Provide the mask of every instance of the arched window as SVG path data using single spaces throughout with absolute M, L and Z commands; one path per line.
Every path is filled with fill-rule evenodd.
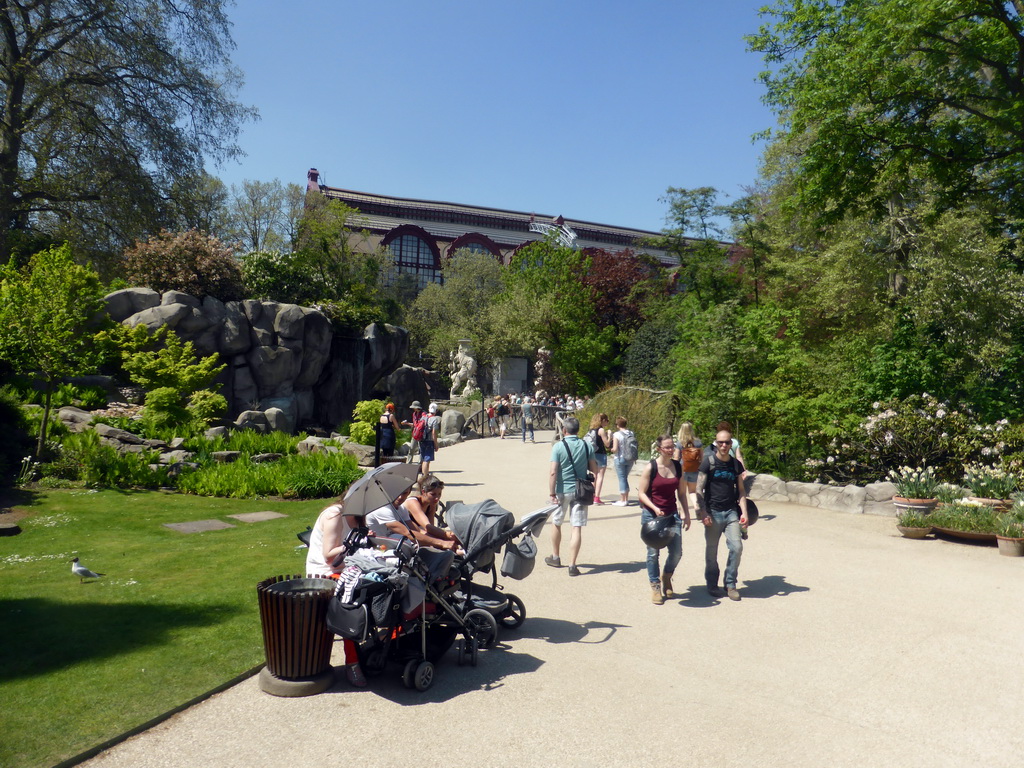
M 489 254 L 501 261 L 502 257 L 500 248 L 490 238 L 478 233 L 468 233 L 455 239 L 448 248 L 446 254 L 448 259 L 459 250 L 468 250 L 475 253 L 484 253 Z
M 431 282 L 441 282 L 440 255 L 438 248 L 429 234 L 421 228 L 413 225 L 401 225 L 387 234 L 381 244 L 388 247 L 393 257 L 397 271 L 401 274 L 410 274 L 415 276 L 421 289 Z

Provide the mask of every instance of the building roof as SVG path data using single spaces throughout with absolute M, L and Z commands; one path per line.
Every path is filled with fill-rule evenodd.
M 576 234 L 576 246 L 599 248 L 615 251 L 627 248 L 648 253 L 667 265 L 678 265 L 677 260 L 663 250 L 645 245 L 644 241 L 662 234 L 654 231 L 596 223 L 590 221 L 466 204 L 398 197 L 376 193 L 367 193 L 319 184 L 319 172 L 313 167 L 308 174 L 308 189 L 317 190 L 329 198 L 339 200 L 360 212 L 363 220 L 360 225 L 371 231 L 385 232 L 393 228 L 397 222 L 414 222 L 433 235 L 450 241 L 466 233 L 475 232 L 485 235 L 503 248 L 514 248 L 522 244 L 543 237 L 530 225 L 567 226 Z

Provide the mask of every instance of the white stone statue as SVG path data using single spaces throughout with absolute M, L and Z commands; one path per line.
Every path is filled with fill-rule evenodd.
M 453 353 L 451 366 L 452 378 L 451 400 L 460 397 L 467 397 L 479 389 L 476 377 L 477 363 L 474 358 L 470 340 L 459 340 L 459 348 L 457 352 Z

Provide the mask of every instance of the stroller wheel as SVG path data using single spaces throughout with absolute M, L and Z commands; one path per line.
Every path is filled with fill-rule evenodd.
M 417 691 L 423 692 L 430 688 L 434 680 L 434 665 L 429 661 L 421 661 L 415 669 L 414 678 L 414 686 Z
M 414 659 L 407 662 L 404 667 L 402 676 L 402 680 L 405 687 L 411 689 L 415 687 L 415 677 L 419 661 Z
M 456 644 L 457 663 L 461 668 L 465 663 L 465 639 L 459 639 Z
M 493 615 L 486 610 L 477 608 L 467 612 L 464 618 L 467 633 L 473 638 L 477 640 L 479 645 L 484 648 L 489 648 L 494 644 L 497 638 L 497 621 Z
M 509 602 L 509 606 L 501 620 L 502 625 L 507 628 L 512 629 L 519 627 L 526 620 L 526 613 L 525 604 L 518 596 L 511 594 L 506 595 Z
M 478 663 L 479 644 L 475 637 L 470 639 L 470 660 L 471 666 L 476 667 Z

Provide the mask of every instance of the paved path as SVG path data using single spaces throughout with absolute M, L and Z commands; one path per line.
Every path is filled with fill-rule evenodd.
M 254 677 L 85 763 L 92 768 L 176 766 L 402 766 L 428 765 L 525 766 L 839 766 L 1021 766 L 1024 745 L 1020 721 L 1024 692 L 1024 560 L 998 556 L 993 547 L 900 539 L 890 518 L 847 515 L 785 504 L 761 503 L 762 521 L 752 529 L 740 569 L 742 602 L 714 601 L 702 589 L 702 533 L 696 527 L 684 535 L 684 556 L 675 582 L 683 597 L 655 607 L 649 600 L 636 507 L 594 507 L 585 534 L 578 579 L 539 563 L 529 580 L 505 583 L 525 600 L 529 618 L 518 632 L 504 631 L 498 648 L 482 652 L 478 668 L 458 668 L 452 654 L 441 663 L 434 687 L 422 695 L 403 688 L 395 667 L 362 692 L 340 682 L 326 694 L 287 700 L 261 693 Z M 544 504 L 550 445 L 488 438 L 442 450 L 435 467 L 448 484 L 445 496 L 471 501 L 492 497 L 519 515 Z M 540 555 L 551 552 L 545 534 Z

